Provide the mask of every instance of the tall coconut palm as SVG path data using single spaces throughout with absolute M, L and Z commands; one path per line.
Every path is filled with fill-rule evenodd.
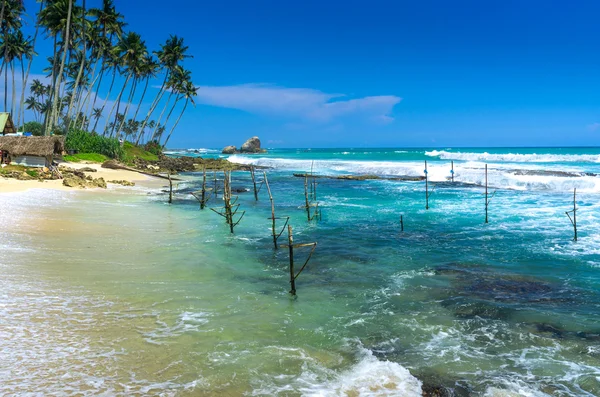
M 152 78 L 156 77 L 159 67 L 158 63 L 155 60 L 151 55 L 147 55 L 142 67 L 140 78 L 145 80 L 144 90 L 143 91 L 136 109 L 133 119 L 137 121 L 137 116 L 139 111 L 141 107 L 146 94 L 149 83 Z M 136 143 L 138 145 L 143 133 L 143 131 L 140 127 L 139 131 L 140 131 L 136 139 Z
M 101 61 L 98 83 L 94 93 L 94 97 L 91 107 L 94 109 L 104 74 L 110 70 L 112 66 L 107 66 L 106 61 L 111 59 L 112 41 L 113 37 L 121 38 L 123 32 L 123 28 L 126 24 L 123 20 L 123 15 L 117 12 L 113 4 L 113 0 L 103 0 L 102 7 L 98 9 L 94 8 L 90 9 L 89 15 L 95 19 L 95 27 L 99 32 L 98 36 L 93 42 L 92 52 L 94 56 Z
M 177 126 L 185 111 L 189 102 L 191 102 L 195 107 L 194 97 L 197 96 L 197 88 L 190 79 L 183 83 L 182 91 L 182 95 L 185 99 L 185 103 L 177 119 L 171 129 L 162 147 L 166 147 L 171 136 L 173 132 Z
M 119 115 L 119 110 L 122 96 L 130 80 L 135 74 L 136 65 L 148 54 L 144 43 L 141 39 L 140 35 L 134 32 L 129 32 L 121 38 L 113 50 L 117 57 L 121 60 L 126 77 L 125 81 L 115 103 L 116 109 L 116 114 Z M 111 135 L 114 133 L 115 127 L 120 124 L 116 122 L 112 124 Z M 118 138 L 119 131 L 116 132 Z
M 185 59 L 193 56 L 187 54 L 188 47 L 184 45 L 183 38 L 171 35 L 164 45 L 161 45 L 161 50 L 154 52 L 165 72 L 165 76 L 160 89 L 152 104 L 142 125 L 141 129 L 142 131 L 162 98 L 171 73 L 176 66 Z
M 58 119 L 58 112 L 61 86 L 67 55 L 69 51 L 71 28 L 71 21 L 73 13 L 74 0 L 53 0 L 47 7 L 43 9 L 39 16 L 42 24 L 46 29 L 49 35 L 54 36 L 54 62 L 56 62 L 57 53 L 61 52 L 62 56 L 58 70 L 53 66 L 53 83 L 52 105 L 46 130 L 47 136 L 53 130 Z M 61 35 L 62 41 L 60 51 L 58 51 L 58 36 Z
M 21 67 L 21 98 L 19 102 L 19 108 L 17 120 L 17 124 L 20 125 L 22 120 L 23 124 L 25 121 L 24 113 L 25 109 L 23 105 L 25 98 L 25 94 L 27 90 L 27 83 L 26 83 L 32 62 L 35 55 L 33 40 L 30 38 L 25 38 L 21 35 L 16 39 L 20 41 L 20 50 L 19 59 Z M 27 76 L 25 73 L 24 63 L 24 59 L 26 59 L 28 64 L 27 71 Z

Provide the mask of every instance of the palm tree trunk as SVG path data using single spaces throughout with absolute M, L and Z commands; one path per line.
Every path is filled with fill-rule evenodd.
M 94 86 L 97 80 L 99 79 L 100 75 L 94 77 L 94 79 L 91 84 L 79 106 L 79 109 L 75 121 L 75 126 L 77 126 L 77 122 L 79 119 L 80 115 L 82 115 L 82 121 L 79 128 L 85 129 L 89 127 L 89 120 L 91 120 L 92 115 L 89 111 L 89 107 L 91 102 L 90 97 Z M 86 127 L 85 123 L 85 115 L 87 115 L 88 122 Z M 87 106 L 85 112 L 83 110 L 83 106 Z M 95 73 L 92 74 L 95 75 Z
M 140 130 L 143 131 L 147 123 L 155 109 L 158 105 L 164 93 L 164 88 L 166 84 L 169 75 L 169 71 L 167 71 L 161 87 L 151 106 L 143 123 Z
M 189 97 L 187 97 L 184 106 L 179 116 L 173 126 L 166 139 L 164 145 L 163 143 L 163 148 L 165 148 L 173 132 L 178 124 L 184 113 L 189 102 Z
M 12 93 L 12 99 L 11 112 L 13 116 L 14 117 L 16 110 L 16 89 L 15 82 L 14 63 L 14 59 L 11 63 L 11 67 L 12 85 L 11 89 Z
M 156 132 L 160 124 L 160 122 L 162 119 L 162 117 L 168 106 L 170 102 L 170 100 L 173 94 L 173 91 L 171 91 L 166 102 L 164 107 L 157 121 L 157 122 L 153 135 L 157 133 Z
M 31 66 L 33 62 L 33 53 L 32 58 L 29 58 L 28 62 L 27 71 L 23 80 L 22 92 L 21 101 L 21 105 L 24 103 L 28 80 L 30 73 Z M 39 23 L 36 23 L 35 33 L 32 42 L 32 51 L 34 51 L 37 38 L 39 30 Z M 42 12 L 44 3 L 44 1 L 40 1 L 40 8 L 38 14 Z M 25 121 L 24 110 L 23 108 L 22 112 L 23 116 L 23 122 Z M 37 115 L 34 110 L 34 114 L 36 117 L 36 122 L 38 119 Z
M 8 65 L 7 63 L 3 61 L 6 65 L 5 75 L 4 94 L 4 112 L 8 112 L 7 102 L 8 98 Z
M 119 130 L 121 130 L 126 120 L 129 108 L 135 94 L 136 89 L 137 85 L 137 78 L 134 78 L 127 103 L 123 119 L 119 127 Z
M 111 93 L 114 83 L 116 75 L 116 69 L 117 68 L 113 69 L 113 75 L 112 79 L 107 95 L 101 108 L 101 112 L 105 111 L 104 110 Z M 96 128 L 99 120 L 97 117 L 93 128 L 92 131 L 95 131 Z
M 68 134 L 70 129 L 71 123 L 70 117 L 73 104 L 77 95 L 76 95 L 79 83 L 82 76 L 85 62 L 85 57 L 86 45 L 84 41 L 83 55 L 79 70 L 75 82 L 73 90 L 68 108 L 66 116 L 67 122 L 67 127 L 66 134 Z
M 22 85 L 21 90 L 21 99 L 18 106 L 18 110 L 17 125 L 21 125 L 21 117 L 22 115 L 22 120 L 24 124 L 24 100 L 26 87 L 24 81 L 25 83 L 25 74 L 23 61 L 22 56 L 20 60 L 21 68 Z
M 176 106 L 182 98 L 182 96 L 176 96 L 175 102 L 174 103 L 171 109 L 168 114 L 166 119 L 164 123 L 165 127 L 166 127 L 170 118 L 170 117 Z
M 52 101 L 54 89 L 54 86 L 56 82 L 56 69 L 57 47 L 57 35 L 54 35 L 53 52 L 53 61 L 51 73 L 52 88 L 48 95 L 49 96 L 48 101 Z M 50 118 L 50 109 L 46 109 L 44 117 L 45 118 L 44 125 L 44 135 L 50 135 L 50 130 L 49 126 Z
M 148 87 L 150 78 L 148 77 L 146 80 L 145 86 L 137 108 L 133 118 L 134 122 L 136 120 L 139 110 L 141 107 L 147 88 Z M 138 145 L 141 138 L 143 134 L 143 129 L 140 129 L 140 131 L 136 140 L 135 144 Z
M 113 134 L 116 126 L 117 118 L 120 106 L 122 95 L 131 77 L 131 73 L 129 73 L 123 86 L 115 103 L 112 108 L 108 118 L 107 120 L 107 124 L 111 117 L 112 117 L 112 113 L 114 109 L 116 105 L 116 109 L 115 120 L 110 134 L 111 138 Z M 117 139 L 118 137 L 118 130 L 117 132 Z M 106 133 L 106 128 L 105 131 Z
M 49 125 L 51 130 L 54 128 L 56 120 L 58 119 L 58 103 L 62 77 L 69 45 L 70 26 L 72 10 L 73 0 L 68 0 L 69 2 L 67 18 L 66 25 L 66 29 L 65 36 L 63 42 L 63 54 L 59 71 L 58 76 L 57 74 L 54 90 L 54 94 L 55 96 L 52 102 L 52 106 L 51 117 Z

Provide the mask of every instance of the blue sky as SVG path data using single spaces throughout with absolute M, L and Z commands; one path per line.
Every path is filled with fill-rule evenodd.
M 171 34 L 183 36 L 195 58 L 185 61 L 199 88 L 196 108 L 189 107 L 169 145 L 173 147 L 222 147 L 229 144 L 240 145 L 247 137 L 258 135 L 266 147 L 422 146 L 432 147 L 489 146 L 600 145 L 600 53 L 598 22 L 600 2 L 592 1 L 423 1 L 206 1 L 182 0 L 165 7 L 164 1 L 116 0 L 116 5 L 129 24 L 127 28 L 140 33 L 153 50 Z M 27 1 L 30 14 L 36 8 L 32 0 Z M 90 8 L 100 0 L 87 0 Z

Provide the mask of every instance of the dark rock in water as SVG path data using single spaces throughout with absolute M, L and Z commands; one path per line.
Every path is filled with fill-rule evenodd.
M 231 187 L 231 192 L 234 193 L 244 193 L 249 191 L 250 190 L 244 187 Z
M 555 338 L 562 339 L 564 335 L 562 330 L 559 329 L 549 324 L 544 323 L 540 323 L 535 325 L 538 332 L 543 333 L 550 333 Z
M 241 153 L 260 153 L 264 151 L 261 148 L 261 144 L 260 139 L 256 136 L 254 136 L 246 141 L 241 147 L 240 150 Z
M 445 299 L 441 303 L 442 306 L 452 311 L 457 318 L 470 319 L 478 317 L 481 318 L 506 320 L 510 318 L 514 310 L 494 303 L 481 300 L 471 300 L 464 297 Z
M 425 179 L 425 177 L 417 176 L 390 176 L 388 177 L 384 176 L 365 174 L 367 175 L 315 175 L 300 173 L 294 173 L 293 176 L 302 178 L 306 177 L 315 178 L 321 178 L 343 180 L 355 180 L 359 181 L 370 180 L 382 180 L 405 181 L 421 181 Z
M 422 382 L 422 395 L 425 397 L 468 397 L 472 395 L 472 389 L 465 381 L 449 379 L 442 375 L 437 374 L 428 369 L 423 371 L 418 370 L 410 371 L 414 376 Z
M 89 167 L 83 167 L 79 169 L 79 171 L 84 172 L 97 172 L 97 170 L 93 168 Z
M 233 146 L 229 145 L 231 146 L 227 146 L 222 150 L 222 154 L 233 154 L 238 153 L 236 146 Z

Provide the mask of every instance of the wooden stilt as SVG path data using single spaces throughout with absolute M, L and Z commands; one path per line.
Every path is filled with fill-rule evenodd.
M 253 185 L 255 201 L 258 201 L 258 192 L 257 185 L 255 177 L 255 171 L 254 166 L 251 166 L 250 171 L 252 181 Z
M 287 246 L 289 251 L 289 261 L 290 283 L 291 288 L 289 292 L 294 296 L 296 295 L 296 289 L 295 280 L 301 273 L 305 268 L 310 260 L 316 248 L 317 244 L 316 242 L 299 244 L 294 244 L 293 239 L 293 234 L 291 225 L 288 225 L 288 242 Z M 294 269 L 294 250 L 297 248 L 301 248 L 303 247 L 312 247 L 312 248 L 306 260 L 298 272 L 296 273 Z M 282 245 L 283 248 L 287 245 Z
M 569 211 L 566 212 L 566 214 L 569 218 L 573 226 L 574 230 L 574 241 L 578 241 L 576 211 L 577 213 L 576 200 L 576 188 L 574 188 L 573 199 L 573 210 Z M 572 213 L 573 217 L 570 216 L 570 213 Z
M 492 193 L 491 197 L 489 197 L 488 188 L 488 167 L 486 163 L 485 168 L 485 224 L 489 223 L 488 220 L 488 213 L 489 205 L 494 196 L 495 196 L 496 190 Z
M 425 159 L 425 170 L 424 168 L 426 187 L 426 207 L 427 211 L 429 209 L 428 202 L 429 195 L 428 192 L 428 175 L 427 166 L 427 162 Z
M 290 280 L 291 288 L 290 292 L 294 297 L 296 294 L 295 280 L 294 261 L 294 255 L 293 236 L 292 229 L 291 225 L 288 225 L 288 235 L 289 257 L 289 262 Z
M 169 187 L 169 198 L 168 203 L 170 204 L 172 203 L 173 195 L 173 186 L 171 177 L 171 173 L 169 171 L 168 175 Z
M 206 169 L 204 166 L 203 171 L 203 176 L 202 189 L 201 196 L 200 209 L 204 209 L 205 208 L 206 200 Z
M 237 196 L 232 203 L 231 186 L 231 171 L 224 171 L 224 182 L 223 196 L 224 206 L 222 210 L 217 210 L 211 207 L 210 209 L 216 213 L 224 217 L 229 227 L 232 234 L 234 233 L 234 227 L 238 225 L 245 214 L 245 211 L 243 211 L 237 221 L 233 220 L 238 211 L 241 204 L 236 204 Z
M 268 193 L 271 205 L 271 210 L 272 230 L 272 234 L 275 251 L 278 249 L 277 241 L 280 236 L 284 232 L 285 228 L 289 221 L 289 217 L 285 217 L 286 220 L 280 232 L 278 234 L 276 231 L 276 219 L 280 219 L 275 217 L 275 209 L 274 200 L 270 188 L 267 177 L 266 172 L 263 172 L 264 181 L 267 188 Z
M 451 181 L 454 182 L 454 164 L 452 159 L 451 162 Z
M 311 221 L 310 206 L 308 190 L 308 176 L 305 176 L 304 181 L 305 204 L 305 206 L 307 214 L 307 218 L 309 222 Z
M 485 222 L 487 225 L 488 221 L 488 207 L 489 203 L 488 198 L 488 174 L 487 163 L 485 166 Z
M 403 215 L 400 216 L 400 222 L 401 230 L 403 233 L 404 229 Z

